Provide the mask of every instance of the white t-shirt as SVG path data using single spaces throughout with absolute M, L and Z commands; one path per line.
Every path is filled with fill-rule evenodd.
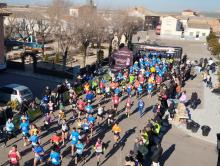
M 99 115 L 103 114 L 103 107 L 99 107 L 98 109 L 98 113 Z

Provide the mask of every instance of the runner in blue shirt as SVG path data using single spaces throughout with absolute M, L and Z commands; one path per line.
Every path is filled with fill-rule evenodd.
M 76 143 L 76 150 L 77 148 L 76 153 L 77 154 L 75 160 L 75 161 L 76 166 L 81 158 L 83 161 L 82 157 L 84 149 L 84 145 L 80 142 L 82 141 L 78 141 L 77 145 Z M 85 163 L 85 160 L 84 161 Z
M 56 147 L 54 146 L 50 154 L 49 162 L 50 161 L 51 161 L 51 165 L 54 166 L 61 166 L 61 162 L 62 158 L 59 152 L 56 151 Z
M 29 132 L 30 127 L 29 126 L 29 121 L 28 123 L 26 119 L 22 119 L 22 121 L 20 125 L 20 128 L 22 132 L 24 144 L 24 146 L 26 146 L 28 142 Z
M 141 118 L 143 114 L 144 102 L 142 99 L 139 99 L 138 104 L 138 110 L 140 114 L 140 116 Z
M 92 114 L 93 112 L 93 106 L 92 105 L 88 103 L 86 107 L 85 108 L 85 109 L 88 114 Z
M 121 92 L 121 91 L 118 86 L 114 91 L 115 94 L 119 95 Z
M 33 150 L 34 154 L 34 164 L 32 165 L 37 166 L 38 162 L 40 161 L 42 165 L 43 161 L 44 153 L 44 150 L 42 146 L 40 146 L 40 145 L 37 141 L 36 145 Z
M 151 95 L 152 92 L 154 87 L 152 83 L 148 83 L 147 86 L 148 95 Z
M 143 89 L 141 85 L 140 84 L 137 89 L 137 98 L 140 97 L 141 93 L 142 95 Z
M 71 142 L 71 151 L 72 157 L 74 155 L 75 145 L 76 145 L 78 141 L 80 136 L 78 132 L 77 132 L 75 127 L 74 127 L 71 134 L 70 138 Z
M 33 135 L 29 138 L 29 142 L 31 142 L 32 146 L 33 149 L 37 144 L 37 143 L 41 143 L 39 141 L 39 137 L 38 136 L 34 134 L 35 135 Z
M 94 94 L 91 92 L 88 93 L 88 95 L 87 93 L 85 98 L 88 103 L 91 103 L 94 98 Z
M 90 137 L 94 136 L 93 135 L 93 129 L 95 124 L 95 120 L 96 120 L 94 116 L 93 117 L 91 113 L 88 118 L 88 120 L 90 127 L 90 135 L 91 133 Z

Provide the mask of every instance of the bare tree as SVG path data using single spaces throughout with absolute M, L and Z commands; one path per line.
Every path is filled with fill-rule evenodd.
M 45 49 L 45 45 L 47 37 L 51 36 L 51 32 L 53 28 L 52 23 L 51 25 L 49 20 L 42 17 L 40 18 L 38 18 L 37 21 L 37 27 L 38 27 L 36 32 L 36 36 L 40 37 L 40 42 L 42 45 L 42 56 L 44 56 Z
M 72 42 L 72 40 L 70 37 L 73 31 L 71 30 L 73 29 L 68 27 L 68 23 L 64 20 L 64 17 L 68 14 L 68 10 L 70 3 L 68 0 L 53 0 L 51 4 L 48 9 L 48 13 L 49 19 L 51 25 L 50 26 L 54 28 L 51 31 L 52 34 L 54 34 L 54 37 L 57 42 L 58 46 L 57 45 L 58 49 L 57 53 L 58 55 L 61 53 L 63 61 L 63 70 L 67 69 L 66 68 L 67 56 L 69 51 L 69 47 Z

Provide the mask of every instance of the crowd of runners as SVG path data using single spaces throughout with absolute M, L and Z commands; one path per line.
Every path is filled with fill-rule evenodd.
M 120 144 L 123 127 L 118 120 L 119 115 L 124 114 L 129 118 L 132 112 L 132 107 L 137 109 L 141 119 L 143 115 L 146 101 L 142 98 L 145 96 L 150 100 L 153 95 L 158 94 L 158 104 L 154 106 L 152 110 L 154 114 L 152 119 L 146 119 L 146 124 L 143 124 L 143 128 L 138 135 L 135 141 L 134 147 L 125 158 L 125 166 L 134 166 L 143 165 L 149 159 L 154 166 L 158 166 L 163 150 L 161 144 L 162 134 L 161 130 L 162 126 L 170 124 L 164 123 L 164 114 L 168 113 L 168 117 L 165 121 L 175 116 L 175 110 L 168 107 L 167 100 L 172 99 L 178 99 L 179 102 L 186 103 L 186 96 L 183 88 L 186 80 L 192 79 L 197 75 L 191 70 L 195 70 L 195 64 L 187 62 L 187 55 L 177 62 L 173 56 L 161 56 L 159 52 L 151 52 L 149 53 L 140 53 L 138 58 L 133 65 L 116 73 L 110 73 L 111 79 L 106 81 L 103 76 L 94 77 L 93 73 L 89 72 L 77 79 L 77 84 L 66 81 L 62 84 L 57 86 L 56 91 L 51 91 L 50 87 L 45 88 L 43 97 L 40 103 L 40 107 L 44 116 L 43 126 L 37 126 L 34 122 L 30 122 L 26 109 L 21 109 L 20 125 L 24 146 L 32 146 L 32 150 L 34 155 L 34 166 L 44 162 L 56 166 L 62 165 L 62 148 L 66 146 L 69 141 L 71 142 L 71 155 L 75 162 L 75 166 L 79 163 L 86 163 L 84 152 L 91 148 L 96 155 L 97 161 L 97 165 L 101 165 L 101 157 L 107 148 L 106 143 L 102 141 L 102 136 L 96 135 L 97 131 L 103 130 L 103 126 L 107 132 L 109 128 L 112 130 L 114 143 L 112 148 L 116 147 Z M 49 158 L 46 159 L 45 149 L 42 145 L 41 139 L 41 132 L 49 130 L 52 122 L 56 121 L 57 125 L 62 132 L 53 131 L 50 141 L 51 147 Z M 16 145 L 13 145 L 8 155 L 10 164 L 14 166 L 19 165 L 19 161 L 22 157 L 18 151 Z M 14 132 L 15 126 L 11 116 L 6 123 L 6 127 L 5 146 L 8 139 L 15 136 Z M 80 84 L 84 87 L 82 94 L 76 94 L 75 86 Z M 117 110 L 122 100 L 126 101 L 123 110 Z M 64 100 L 64 92 L 68 92 L 68 101 Z M 105 104 L 111 102 L 110 107 L 106 109 Z M 67 116 L 68 111 L 72 111 L 72 117 Z M 30 106 L 35 107 L 36 103 L 32 102 Z M 134 104 L 134 100 L 139 101 Z

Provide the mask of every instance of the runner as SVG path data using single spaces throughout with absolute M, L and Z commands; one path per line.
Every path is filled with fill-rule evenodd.
M 99 124 L 103 119 L 104 109 L 104 107 L 103 107 L 99 104 L 98 103 L 97 117 L 98 126 Z
M 80 137 L 79 133 L 77 132 L 75 127 L 74 126 L 72 132 L 70 136 L 71 144 L 71 155 L 74 156 L 75 147 Z
M 127 99 L 125 109 L 126 116 L 129 117 L 130 115 L 132 102 L 131 99 L 131 95 L 129 95 L 129 97 Z
M 52 145 L 57 145 L 58 147 L 62 139 L 61 138 L 57 132 L 54 132 L 52 136 L 51 135 L 50 143 L 51 141 Z
M 11 150 L 10 150 L 8 155 L 10 166 L 20 166 L 19 161 L 20 159 L 21 161 L 21 156 L 17 149 L 17 145 L 13 145 Z
M 113 98 L 112 96 L 112 100 L 114 107 L 115 112 L 116 112 L 119 104 L 120 100 L 119 96 L 117 94 L 114 94 Z
M 80 140 L 79 139 L 76 145 L 76 150 L 77 148 L 76 153 L 75 162 L 76 166 L 79 162 L 81 158 L 82 162 L 83 160 L 85 165 L 86 160 L 83 159 L 83 155 L 84 147 L 83 142 L 82 144 Z
M 61 129 L 62 127 L 62 139 L 63 145 L 62 143 L 63 147 L 65 144 L 65 140 L 69 139 L 68 138 L 68 134 L 69 128 L 66 120 L 65 118 L 62 122 Z
M 29 134 L 29 122 L 27 122 L 26 118 L 21 120 L 23 121 L 20 123 L 20 128 L 22 132 L 24 144 L 24 146 L 27 146 Z
M 101 156 L 103 152 L 103 144 L 100 138 L 98 138 L 96 143 L 94 147 L 94 148 L 96 155 L 97 162 L 97 166 L 99 166 Z
M 43 160 L 44 154 L 44 150 L 42 146 L 40 146 L 39 142 L 37 142 L 35 147 L 33 148 L 34 156 L 34 161 L 33 166 L 37 166 L 39 161 L 40 161 L 41 165 L 42 164 L 44 159 Z
M 89 114 L 88 120 L 90 129 L 90 138 L 92 138 L 93 134 L 93 132 L 95 124 L 96 119 L 95 118 L 92 114 Z
M 138 104 L 138 111 L 140 115 L 140 119 L 141 118 L 143 114 L 144 102 L 142 99 L 139 99 Z
M 111 105 L 108 111 L 107 110 L 108 114 L 108 119 L 107 117 L 108 126 L 110 126 L 114 121 L 114 119 L 115 111 L 112 107 Z
M 30 136 L 28 140 L 29 140 L 29 143 L 30 141 L 32 145 L 32 149 L 34 149 L 38 142 L 39 144 L 40 142 L 40 140 L 37 134 L 35 132 L 34 134 Z
M 112 129 L 114 136 L 114 142 L 113 147 L 117 145 L 119 141 L 120 137 L 121 129 L 117 121 L 114 126 L 113 125 Z
M 55 144 L 52 148 L 49 159 L 48 160 L 51 164 L 51 166 L 61 166 L 62 157 L 58 151 L 57 152 L 57 147 Z

